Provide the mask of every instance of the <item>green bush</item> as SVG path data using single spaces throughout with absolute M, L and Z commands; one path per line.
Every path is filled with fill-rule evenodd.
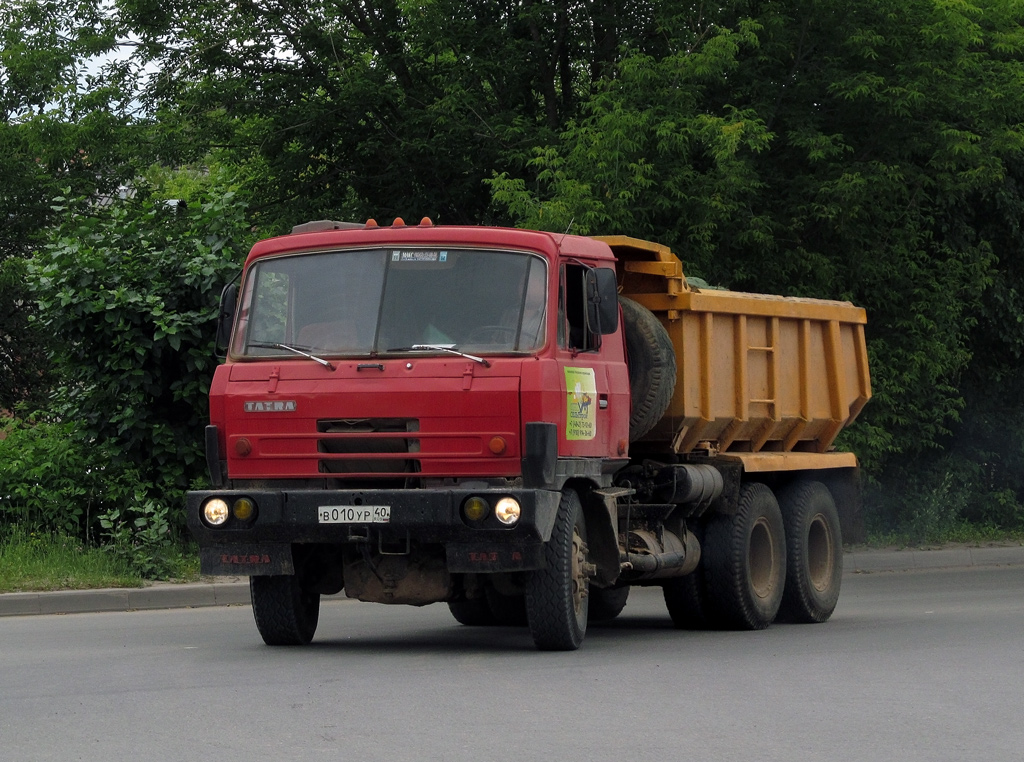
M 53 549 L 72 543 L 91 551 L 98 546 L 111 557 L 112 567 L 148 580 L 178 577 L 188 573 L 180 506 L 185 498 L 182 491 L 168 492 L 163 500 L 153 499 L 154 485 L 141 480 L 136 469 L 117 456 L 113 443 L 94 441 L 75 424 L 10 420 L 2 429 L 7 438 L 0 440 L 0 536 L 19 538 L 19 544 L 30 550 L 47 538 L 48 556 L 54 557 Z
M 113 443 L 93 440 L 75 424 L 10 420 L 2 429 L 7 438 L 0 440 L 0 524 L 19 524 L 39 532 L 59 532 L 86 541 L 97 541 L 100 516 L 113 508 L 126 504 L 139 486 L 138 473 L 120 459 Z
M 181 547 L 172 533 L 169 508 L 165 504 L 146 498 L 144 489 L 140 487 L 136 492 L 135 499 L 130 505 L 112 508 L 100 516 L 100 525 L 104 531 L 104 549 L 130 569 L 148 579 L 166 578 L 174 575 L 175 571 L 181 564 Z
M 975 533 L 1010 533 L 1024 529 L 1024 510 L 1014 490 L 995 484 L 984 464 L 960 456 L 941 456 L 926 462 L 920 462 L 915 470 L 905 469 L 899 479 L 891 478 L 883 482 L 874 481 L 865 488 L 865 509 L 868 532 L 874 537 L 891 538 L 914 544 L 947 541 L 963 533 L 965 527 L 970 526 Z
M 49 411 L 56 420 L 78 421 L 82 438 L 107 449 L 106 468 L 136 470 L 149 498 L 173 505 L 192 481 L 206 472 L 202 449 L 209 383 L 216 363 L 213 342 L 220 288 L 235 275 L 254 234 L 244 217 L 245 206 L 226 188 L 211 189 L 182 208 L 140 187 L 137 198 L 98 206 L 86 199 L 58 199 L 64 222 L 28 264 L 29 287 L 38 303 L 39 320 L 61 348 L 51 358 L 62 376 Z M 182 529 L 180 519 L 174 519 L 171 528 Z

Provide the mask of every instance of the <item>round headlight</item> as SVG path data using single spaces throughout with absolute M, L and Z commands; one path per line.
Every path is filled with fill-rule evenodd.
M 463 513 L 466 519 L 472 522 L 476 522 L 484 519 L 490 510 L 490 506 L 488 502 L 479 496 L 474 496 L 467 499 L 463 506 Z
M 518 521 L 521 515 L 521 507 L 518 501 L 510 497 L 506 497 L 499 500 L 495 508 L 495 514 L 499 521 L 506 525 L 513 525 Z
M 232 512 L 235 518 L 239 520 L 246 521 L 250 520 L 255 515 L 255 504 L 251 499 L 244 497 L 236 499 L 232 507 Z
M 220 498 L 212 498 L 203 505 L 202 512 L 204 521 L 211 526 L 221 526 L 227 521 L 229 514 L 229 508 L 226 502 Z

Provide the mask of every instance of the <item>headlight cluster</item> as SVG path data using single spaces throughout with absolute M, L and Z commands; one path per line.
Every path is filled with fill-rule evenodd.
M 201 507 L 201 515 L 204 522 L 211 527 L 219 527 L 225 525 L 232 515 L 237 521 L 250 522 L 256 518 L 257 508 L 255 502 L 247 497 L 237 497 L 230 503 L 222 498 L 214 497 L 206 500 Z
M 485 497 L 477 496 L 470 496 L 462 503 L 462 512 L 464 520 L 471 525 L 478 525 L 483 523 L 492 515 L 502 525 L 511 527 L 517 523 L 521 516 L 522 511 L 520 503 L 513 497 L 501 497 L 493 503 Z

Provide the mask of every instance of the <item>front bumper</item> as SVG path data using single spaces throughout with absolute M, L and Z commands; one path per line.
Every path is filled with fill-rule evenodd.
M 225 490 L 188 492 L 186 521 L 201 550 L 201 565 L 203 574 L 236 575 L 294 574 L 291 548 L 293 544 L 328 544 L 369 543 L 370 549 L 390 553 L 410 552 L 415 546 L 443 544 L 449 571 L 457 573 L 515 571 L 539 568 L 543 565 L 542 544 L 550 539 L 561 495 L 557 491 L 538 489 L 495 490 L 437 489 L 408 489 L 402 490 Z M 514 497 L 523 508 L 519 521 L 510 528 L 491 517 L 475 524 L 463 519 L 461 506 L 469 496 L 481 496 L 493 505 L 502 497 Z M 230 504 L 239 497 L 247 497 L 257 505 L 256 516 L 247 522 L 230 517 L 220 528 L 206 525 L 201 514 L 203 503 L 217 496 Z M 319 513 L 325 506 L 391 506 L 388 523 L 320 523 Z

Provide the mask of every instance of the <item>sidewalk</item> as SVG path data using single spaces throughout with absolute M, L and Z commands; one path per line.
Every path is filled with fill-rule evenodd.
M 214 581 L 186 584 L 158 583 L 142 588 L 129 588 L 0 594 L 0 617 L 9 616 L 165 609 L 249 604 L 249 586 L 246 578 L 218 578 Z M 864 573 L 895 572 L 932 569 L 1024 565 L 1024 545 L 1010 546 L 974 547 L 960 546 L 921 550 L 854 549 L 846 552 L 844 558 L 844 575 Z

